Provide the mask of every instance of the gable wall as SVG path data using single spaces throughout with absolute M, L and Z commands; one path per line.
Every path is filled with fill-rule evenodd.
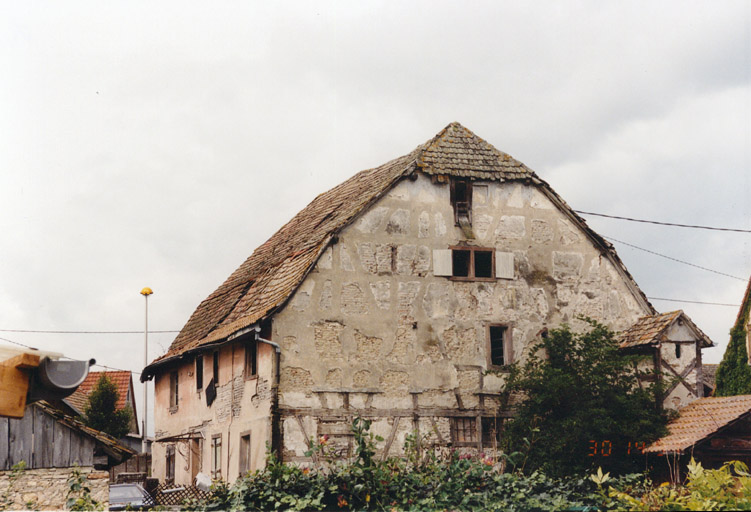
M 499 404 L 491 394 L 499 389 L 502 377 L 485 375 L 487 326 L 491 323 L 509 325 L 515 357 L 522 357 L 541 329 L 568 322 L 575 328 L 582 326 L 576 315 L 585 314 L 619 331 L 649 312 L 638 303 L 610 261 L 535 186 L 518 183 L 483 183 L 474 189 L 473 210 L 474 244 L 514 254 L 514 279 L 499 279 L 492 282 L 459 282 L 433 275 L 432 250 L 449 248 L 465 237 L 454 223 L 448 185 L 435 185 L 423 174 L 416 181 L 403 180 L 339 236 L 339 241 L 328 249 L 282 311 L 273 316 L 274 339 L 282 344 L 280 403 L 283 409 L 284 459 L 303 460 L 307 438 L 345 427 L 325 424 L 316 419 L 326 411 L 330 417 L 342 419 L 342 411 L 391 411 L 374 419 L 373 431 L 394 442 L 390 453 L 398 452 L 406 435 L 416 426 L 440 442 L 449 439 L 449 422 L 438 410 L 493 412 Z M 395 419 L 399 412 L 416 408 L 435 413 L 432 417 Z

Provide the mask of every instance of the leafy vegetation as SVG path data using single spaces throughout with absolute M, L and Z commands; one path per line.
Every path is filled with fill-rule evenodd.
M 89 396 L 89 402 L 84 412 L 86 423 L 90 427 L 108 434 L 117 439 L 124 437 L 129 431 L 129 426 L 132 419 L 132 411 L 128 406 L 118 411 L 116 407 L 119 396 L 116 386 L 104 372 Z
M 505 428 L 504 441 L 507 452 L 524 452 L 525 456 L 520 468 L 526 472 L 542 471 L 551 476 L 581 475 L 592 469 L 593 463 L 604 465 L 608 471 L 623 474 L 644 470 L 644 458 L 634 455 L 639 450 L 632 450 L 628 456 L 624 448 L 650 443 L 666 433 L 667 413 L 657 406 L 660 390 L 658 385 L 645 386 L 640 383 L 637 365 L 641 356 L 629 355 L 619 348 L 612 331 L 592 320 L 584 319 L 592 326 L 588 332 L 574 334 L 568 326 L 552 330 L 533 347 L 524 365 L 513 365 L 506 381 L 505 392 L 507 397 L 520 397 L 515 417 Z M 603 458 L 588 457 L 592 444 L 605 441 L 619 449 Z
M 378 438 L 369 432 L 370 421 L 357 418 L 352 425 L 356 454 L 351 461 L 343 461 L 329 445 L 326 435 L 311 444 L 310 452 L 317 462 L 309 468 L 283 464 L 269 452 L 267 468 L 239 478 L 232 486 L 215 481 L 213 498 L 207 502 L 193 501 L 184 504 L 184 508 L 195 510 L 500 510 L 569 510 L 573 508 L 600 507 L 606 499 L 589 478 L 572 478 L 552 479 L 539 472 L 533 472 L 529 475 L 503 472 L 502 465 L 483 455 L 474 457 L 453 451 L 442 457 L 431 451 L 420 450 L 415 435 L 410 436 L 406 444 L 407 457 L 382 460 L 374 455 Z M 632 492 L 636 481 L 642 480 L 638 475 L 609 481 L 614 488 L 624 492 Z
M 66 497 L 66 509 L 76 511 L 104 510 L 104 506 L 92 497 L 90 488 L 88 485 L 87 476 L 81 472 L 78 466 L 74 466 L 67 482 L 68 490 Z
M 636 492 L 610 486 L 606 492 L 603 485 L 609 479 L 607 475 L 602 475 L 602 471 L 592 479 L 598 484 L 606 508 L 611 509 L 639 511 L 678 510 L 751 510 L 751 476 L 745 463 L 735 461 L 726 463 L 721 468 L 712 470 L 706 469 L 692 459 L 688 467 L 688 475 L 686 485 L 672 486 L 667 483 Z
M 751 305 L 751 300 L 747 300 L 743 310 L 734 326 L 730 332 L 730 340 L 716 374 L 716 383 L 715 396 L 730 396 L 746 394 L 751 394 L 751 367 L 748 363 L 748 357 L 746 343 L 746 327 L 749 317 L 749 309 Z

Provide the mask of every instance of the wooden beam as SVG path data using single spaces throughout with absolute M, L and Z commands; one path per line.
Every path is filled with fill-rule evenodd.
M 0 363 L 0 416 L 21 419 L 24 415 L 27 395 L 31 370 L 39 366 L 40 360 L 40 356 L 27 353 L 23 353 L 9 359 Z

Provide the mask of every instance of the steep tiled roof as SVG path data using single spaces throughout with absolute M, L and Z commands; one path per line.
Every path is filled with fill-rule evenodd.
M 528 180 L 534 184 L 576 224 L 588 234 L 593 242 L 614 264 L 622 274 L 637 298 L 649 311 L 653 309 L 647 298 L 635 283 L 615 252 L 613 246 L 587 227 L 586 223 L 542 180 L 523 164 L 495 148 L 458 123 L 451 123 L 437 135 L 408 154 L 376 168 L 362 171 L 343 183 L 320 195 L 255 251 L 222 285 L 200 304 L 164 355 L 153 361 L 142 373 L 141 380 L 151 379 L 157 367 L 201 347 L 225 340 L 229 336 L 268 317 L 288 300 L 318 259 L 333 237 L 381 197 L 401 179 L 417 171 L 432 175 L 467 177 L 493 181 Z
M 709 436 L 719 431 L 744 415 L 751 412 L 751 395 L 741 395 L 726 397 L 707 397 L 696 400 L 680 410 L 680 416 L 668 425 L 669 434 L 646 448 L 645 452 L 657 453 L 662 452 L 683 452 Z
M 79 386 L 75 392 L 65 399 L 72 405 L 78 409 L 78 405 L 85 406 L 88 401 L 88 397 L 96 385 L 102 375 L 106 374 L 109 379 L 113 382 L 119 394 L 118 401 L 116 406 L 118 410 L 126 406 L 126 399 L 130 388 L 131 378 L 131 371 L 107 371 L 105 372 L 90 372 L 86 378 Z
M 622 348 L 625 348 L 655 344 L 665 340 L 664 337 L 668 328 L 680 317 L 689 324 L 703 342 L 703 346 L 709 347 L 713 346 L 711 340 L 680 310 L 670 312 L 642 317 L 632 326 L 618 335 L 618 339 Z
M 436 137 L 426 144 L 418 159 L 417 164 L 425 174 L 438 175 L 448 175 L 460 177 L 469 177 L 486 180 L 507 180 L 530 178 L 535 176 L 534 172 L 508 154 L 500 151 L 458 123 L 452 123 L 439 133 Z

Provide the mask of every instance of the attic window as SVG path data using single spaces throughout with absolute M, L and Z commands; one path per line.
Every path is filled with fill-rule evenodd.
M 453 178 L 451 181 L 450 198 L 454 211 L 454 218 L 456 226 L 465 223 L 471 226 L 472 220 L 472 182 L 467 179 Z
M 201 390 L 203 387 L 203 355 L 198 355 L 195 359 L 195 381 L 197 390 Z
M 512 346 L 510 336 L 510 331 L 507 325 L 488 325 L 488 340 L 487 344 L 488 362 L 488 367 L 493 368 L 502 369 L 513 362 Z

